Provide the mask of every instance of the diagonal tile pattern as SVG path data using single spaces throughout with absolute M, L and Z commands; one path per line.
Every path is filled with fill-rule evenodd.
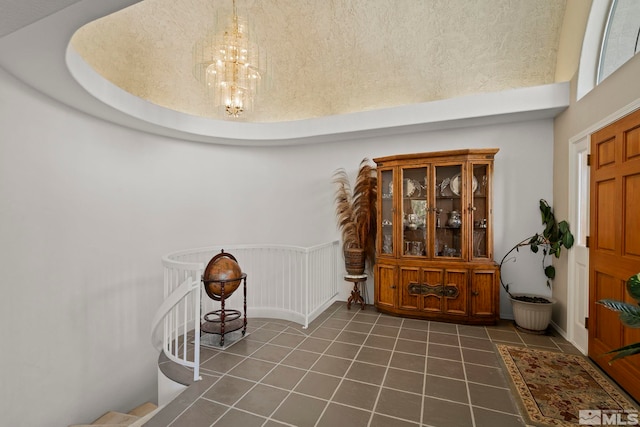
M 147 423 L 148 427 L 292 426 L 301 427 L 345 426 L 462 427 L 525 426 L 494 349 L 494 343 L 502 342 L 567 352 L 578 352 L 560 336 L 530 336 L 518 333 L 507 320 L 495 326 L 469 326 L 395 317 L 377 313 L 373 307 L 347 309 L 344 302 L 336 302 L 305 330 L 297 323 L 271 319 L 250 319 L 247 337 L 223 351 L 201 348 L 202 380 L 192 385 Z

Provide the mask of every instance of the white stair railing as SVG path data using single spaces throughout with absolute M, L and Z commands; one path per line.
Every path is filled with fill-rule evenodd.
M 224 245 L 180 251 L 162 257 L 164 272 L 164 300 L 153 319 L 152 338 L 155 347 L 162 350 L 170 360 L 193 369 L 193 381 L 199 380 L 200 324 L 203 314 L 220 308 L 219 303 L 212 300 L 202 291 L 201 278 L 207 263 L 211 258 L 222 250 L 234 255 L 243 272 L 247 274 L 247 316 L 274 318 L 293 321 L 306 327 L 336 299 L 339 275 L 338 240 L 308 248 L 280 245 Z M 243 310 L 243 292 L 236 292 L 225 300 L 225 309 Z M 194 351 L 188 351 L 189 340 L 193 341 Z M 162 329 L 162 338 L 157 336 Z

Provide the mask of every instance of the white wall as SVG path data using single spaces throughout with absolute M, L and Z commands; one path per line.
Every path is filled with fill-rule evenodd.
M 392 154 L 478 147 L 499 147 L 495 165 L 495 253 L 498 258 L 519 239 L 539 229 L 538 198 L 551 200 L 553 129 L 551 120 L 546 120 L 295 147 L 262 148 L 236 148 L 184 142 L 148 135 L 102 122 L 63 106 L 28 89 L 0 70 L 0 270 L 1 274 L 0 321 L 2 349 L 0 353 L 0 424 L 15 426 L 63 425 L 89 422 L 109 409 L 125 411 L 147 400 L 155 400 L 157 352 L 149 344 L 150 321 L 161 299 L 162 275 L 160 257 L 169 251 L 223 243 L 278 243 L 308 246 L 338 238 L 333 214 L 332 171 L 341 166 L 354 173 L 361 159 Z M 538 265 L 519 265 L 521 276 L 541 275 Z M 502 313 L 510 315 L 509 301 L 502 301 Z M 345 282 L 342 296 L 345 300 L 350 286 Z
M 594 126 L 603 127 L 619 118 L 622 110 L 629 114 L 628 106 L 637 106 L 640 99 L 640 86 L 637 79 L 640 74 L 640 55 L 636 55 L 618 69 L 587 94 L 578 100 L 580 82 L 583 77 L 577 75 L 571 82 L 571 106 L 556 118 L 554 132 L 554 196 L 557 200 L 555 211 L 557 218 L 568 218 L 569 206 L 569 185 L 570 179 L 568 170 L 570 147 L 569 141 L 578 136 L 595 131 Z M 562 256 L 555 261 L 556 269 L 556 278 L 554 282 L 554 296 L 558 301 L 554 308 L 554 322 L 561 329 L 566 331 L 568 321 L 566 317 L 567 311 L 567 305 L 573 303 L 568 293 L 568 257 Z M 584 284 L 575 284 L 575 286 L 584 286 Z M 585 70 L 580 70 L 581 75 Z

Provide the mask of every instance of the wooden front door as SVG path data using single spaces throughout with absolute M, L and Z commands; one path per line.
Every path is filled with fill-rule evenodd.
M 591 214 L 589 256 L 590 263 L 589 274 L 589 356 L 630 394 L 640 401 L 640 356 L 634 356 L 616 361 L 609 366 L 610 356 L 602 356 L 606 352 L 640 340 L 640 329 L 634 329 L 623 326 L 616 313 L 595 302 L 602 299 L 612 299 L 636 303 L 626 294 L 625 283 L 628 278 L 640 271 L 640 109 L 591 135 Z

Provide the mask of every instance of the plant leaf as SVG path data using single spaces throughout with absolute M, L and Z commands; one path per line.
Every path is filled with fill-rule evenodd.
M 567 221 L 563 221 L 565 220 L 562 221 L 558 223 L 558 228 L 561 233 L 566 233 L 569 231 L 569 227 Z
M 343 168 L 335 170 L 333 177 L 333 182 L 336 186 L 335 204 L 337 225 L 341 232 L 344 247 L 351 247 L 358 243 L 357 232 L 357 228 L 355 225 L 355 220 L 353 208 L 352 193 L 351 187 L 347 173 Z
M 619 316 L 621 321 L 627 326 L 633 328 L 640 328 L 640 314 L 635 314 L 623 312 L 621 312 Z M 633 306 L 637 308 L 639 307 Z
M 632 276 L 628 279 L 626 283 L 626 287 L 627 291 L 631 297 L 640 302 L 640 273 Z
M 597 304 L 603 305 L 608 308 L 614 311 L 621 313 L 620 316 L 621 321 L 627 326 L 634 328 L 640 328 L 640 307 L 634 305 L 619 301 L 607 299 L 597 301 Z
M 568 222 L 566 221 L 561 221 L 559 224 L 559 228 L 562 235 L 561 242 L 561 243 L 564 247 L 568 249 L 572 247 L 574 243 L 574 236 L 571 234 Z
M 547 278 L 554 280 L 556 272 L 554 267 L 553 265 L 549 265 L 545 267 L 544 272 Z
M 609 362 L 610 363 L 614 362 L 615 360 L 640 353 L 640 343 L 634 343 L 629 345 L 612 350 L 605 353 L 606 354 L 616 354 Z

